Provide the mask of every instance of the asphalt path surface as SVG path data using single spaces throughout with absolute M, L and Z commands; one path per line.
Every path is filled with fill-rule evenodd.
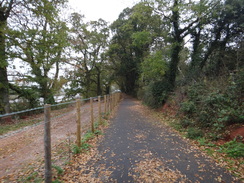
M 136 101 L 130 98 L 125 98 L 120 105 L 116 117 L 112 120 L 112 124 L 106 132 L 104 140 L 101 143 L 98 148 L 100 155 L 100 160 L 94 164 L 95 167 L 104 166 L 105 164 L 106 169 L 111 171 L 109 178 L 105 176 L 103 182 L 186 182 L 204 182 L 208 183 L 219 182 L 227 182 L 225 183 L 235 182 L 232 176 L 224 169 L 216 165 L 216 163 L 211 159 L 205 156 L 202 152 L 175 133 L 168 127 L 163 125 L 155 124 L 155 119 L 150 119 L 141 109 L 140 104 Z

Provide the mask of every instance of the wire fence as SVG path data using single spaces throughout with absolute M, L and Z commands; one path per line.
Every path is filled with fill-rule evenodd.
M 77 146 L 77 147 L 81 146 L 81 140 L 83 135 L 88 131 L 94 133 L 97 125 L 112 112 L 114 108 L 118 103 L 121 97 L 121 93 L 114 93 L 114 94 L 83 99 L 79 98 L 73 101 L 40 107 L 22 111 L 1 115 L 0 118 L 9 117 L 37 110 L 41 110 L 45 113 L 40 114 L 38 123 L 27 127 L 23 132 L 19 133 L 19 131 L 12 133 L 9 138 L 16 135 L 20 138 L 27 138 L 26 142 L 19 143 L 20 146 L 25 146 L 28 142 L 30 149 L 19 148 L 19 152 L 8 158 L 18 160 L 18 154 L 26 154 L 26 156 L 30 156 L 27 162 L 34 161 L 39 158 L 41 162 L 45 161 L 45 166 L 41 163 L 34 163 L 36 172 L 43 172 L 45 178 L 45 182 L 50 182 L 53 176 L 52 172 L 52 168 L 69 162 L 72 156 L 72 147 Z M 6 159 L 0 159 L 0 181 L 1 179 L 1 173 L 3 176 L 5 172 L 1 172 L 1 168 L 9 168 L 17 170 L 20 167 L 17 161 L 13 161 L 9 162 L 7 157 Z M 0 138 L 0 142 L 9 137 L 4 136 L 7 138 Z M 0 146 L 0 154 L 2 149 L 6 148 Z M 31 136 L 30 139 L 26 137 Z M 24 179 L 20 181 L 26 181 Z

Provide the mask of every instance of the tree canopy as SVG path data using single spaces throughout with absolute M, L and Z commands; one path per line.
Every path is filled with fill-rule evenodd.
M 33 0 L 20 1 L 11 0 L 0 3 L 0 74 L 1 78 L 0 85 L 0 113 L 10 112 L 9 95 L 15 95 L 27 101 L 30 108 L 39 105 L 42 97 L 45 103 L 55 103 L 54 96 L 64 91 L 66 98 L 71 98 L 78 94 L 87 97 L 106 94 L 111 92 L 111 87 L 117 85 L 122 92 L 141 98 L 144 102 L 152 107 L 161 107 L 178 90 L 183 97 L 187 93 L 185 88 L 197 82 L 212 80 L 216 78 L 240 77 L 243 70 L 243 33 L 244 19 L 243 0 L 201 0 L 197 1 L 167 0 L 144 0 L 129 8 L 124 9 L 116 20 L 110 25 L 104 20 L 85 21 L 84 15 L 74 12 L 65 21 L 59 14 L 67 1 Z M 16 62 L 22 65 L 24 72 L 16 71 L 13 77 L 6 69 L 12 67 L 13 71 Z

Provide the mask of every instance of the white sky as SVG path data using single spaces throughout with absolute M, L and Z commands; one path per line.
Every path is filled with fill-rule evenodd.
M 111 23 L 117 19 L 119 15 L 123 10 L 124 9 L 128 7 L 132 7 L 136 3 L 140 1 L 141 0 L 69 0 L 69 4 L 70 4 L 72 8 L 81 14 L 85 15 L 86 20 L 97 20 L 101 18 L 110 23 Z

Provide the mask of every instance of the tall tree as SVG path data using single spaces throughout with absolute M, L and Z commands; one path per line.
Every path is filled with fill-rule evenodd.
M 189 32 L 191 37 L 189 43 L 191 43 L 192 50 L 190 56 L 190 60 L 188 69 L 186 74 L 187 76 L 187 81 L 196 80 L 205 73 L 212 74 L 216 76 L 224 65 L 224 61 L 223 57 L 226 52 L 226 49 L 232 45 L 237 45 L 233 42 L 238 42 L 235 40 L 240 40 L 243 34 L 243 7 L 242 2 L 238 0 L 232 1 L 224 1 L 214 0 L 210 1 L 202 0 L 197 3 L 191 5 L 191 9 L 198 18 L 199 19 L 195 26 L 191 28 Z
M 32 1 L 32 4 L 26 5 L 26 9 L 22 9 L 23 15 L 12 20 L 12 25 L 17 25 L 11 29 L 9 36 L 9 42 L 12 46 L 10 50 L 11 50 L 13 58 L 19 58 L 22 62 L 27 63 L 27 65 L 30 69 L 30 71 L 26 77 L 30 85 L 38 85 L 38 91 L 40 95 L 44 100 L 44 103 L 54 103 L 54 92 L 58 81 L 60 64 L 61 64 L 63 52 L 64 49 L 67 45 L 67 28 L 65 23 L 59 20 L 58 15 L 59 11 L 58 7 L 64 3 L 64 1 L 53 1 L 44 0 L 40 1 Z
M 170 87 L 169 90 L 170 91 L 174 89 L 177 74 L 179 61 L 180 61 L 180 53 L 184 45 L 184 41 L 185 37 L 189 35 L 193 29 L 194 30 L 197 26 L 197 24 L 204 15 L 203 12 L 198 12 L 197 14 L 193 11 L 192 7 L 194 7 L 197 2 L 186 1 L 178 0 L 167 1 L 163 0 L 156 0 L 157 7 L 156 12 L 162 15 L 162 17 L 165 23 L 171 27 L 171 32 L 170 30 L 169 38 L 171 46 L 171 58 L 169 64 L 169 69 L 167 75 L 167 81 Z
M 139 86 L 138 82 L 140 75 L 140 65 L 145 57 L 148 56 L 151 47 L 155 40 L 161 32 L 161 18 L 157 15 L 153 14 L 153 9 L 150 4 L 145 2 L 141 2 L 131 8 L 127 8 L 123 10 L 119 17 L 111 26 L 113 36 L 108 53 L 110 58 L 110 62 L 114 64 L 117 68 L 115 70 L 115 74 L 118 80 L 120 80 L 120 87 L 124 93 L 135 95 Z
M 70 21 L 72 25 L 70 34 L 71 50 L 71 54 L 69 64 L 74 65 L 74 70 L 70 70 L 68 78 L 69 78 L 71 87 L 68 93 L 71 95 L 75 95 L 80 92 L 85 98 L 89 97 L 93 95 L 102 95 L 102 80 L 101 75 L 103 71 L 103 66 L 105 61 L 102 55 L 106 48 L 108 43 L 109 30 L 107 26 L 107 22 L 101 19 L 97 21 L 91 21 L 87 23 L 83 23 L 83 16 L 77 13 L 73 13 Z
M 206 20 L 204 24 L 200 24 L 203 22 L 199 22 L 199 28 L 197 34 L 196 31 L 192 32 L 193 42 L 194 48 L 192 54 L 191 65 L 190 69 L 195 70 L 196 76 L 203 71 L 204 67 L 206 68 L 210 58 L 214 53 L 215 61 L 212 67 L 212 71 L 215 75 L 219 74 L 221 69 L 223 66 L 223 55 L 227 48 L 229 43 L 233 42 L 233 40 L 243 37 L 243 29 L 244 19 L 243 15 L 244 11 L 244 8 L 242 0 L 237 0 L 231 1 L 227 0 L 225 1 L 214 1 L 214 4 L 211 4 L 207 7 L 211 7 L 211 9 L 215 9 L 215 11 L 209 13 L 208 19 Z
M 5 33 L 7 24 L 7 20 L 9 17 L 13 8 L 15 1 L 13 0 L 7 1 L 9 0 L 2 0 L 0 3 L 0 114 L 6 113 L 10 113 L 9 94 L 8 80 L 7 73 L 7 66 L 8 66 L 6 54 L 6 50 L 5 43 L 6 45 Z

